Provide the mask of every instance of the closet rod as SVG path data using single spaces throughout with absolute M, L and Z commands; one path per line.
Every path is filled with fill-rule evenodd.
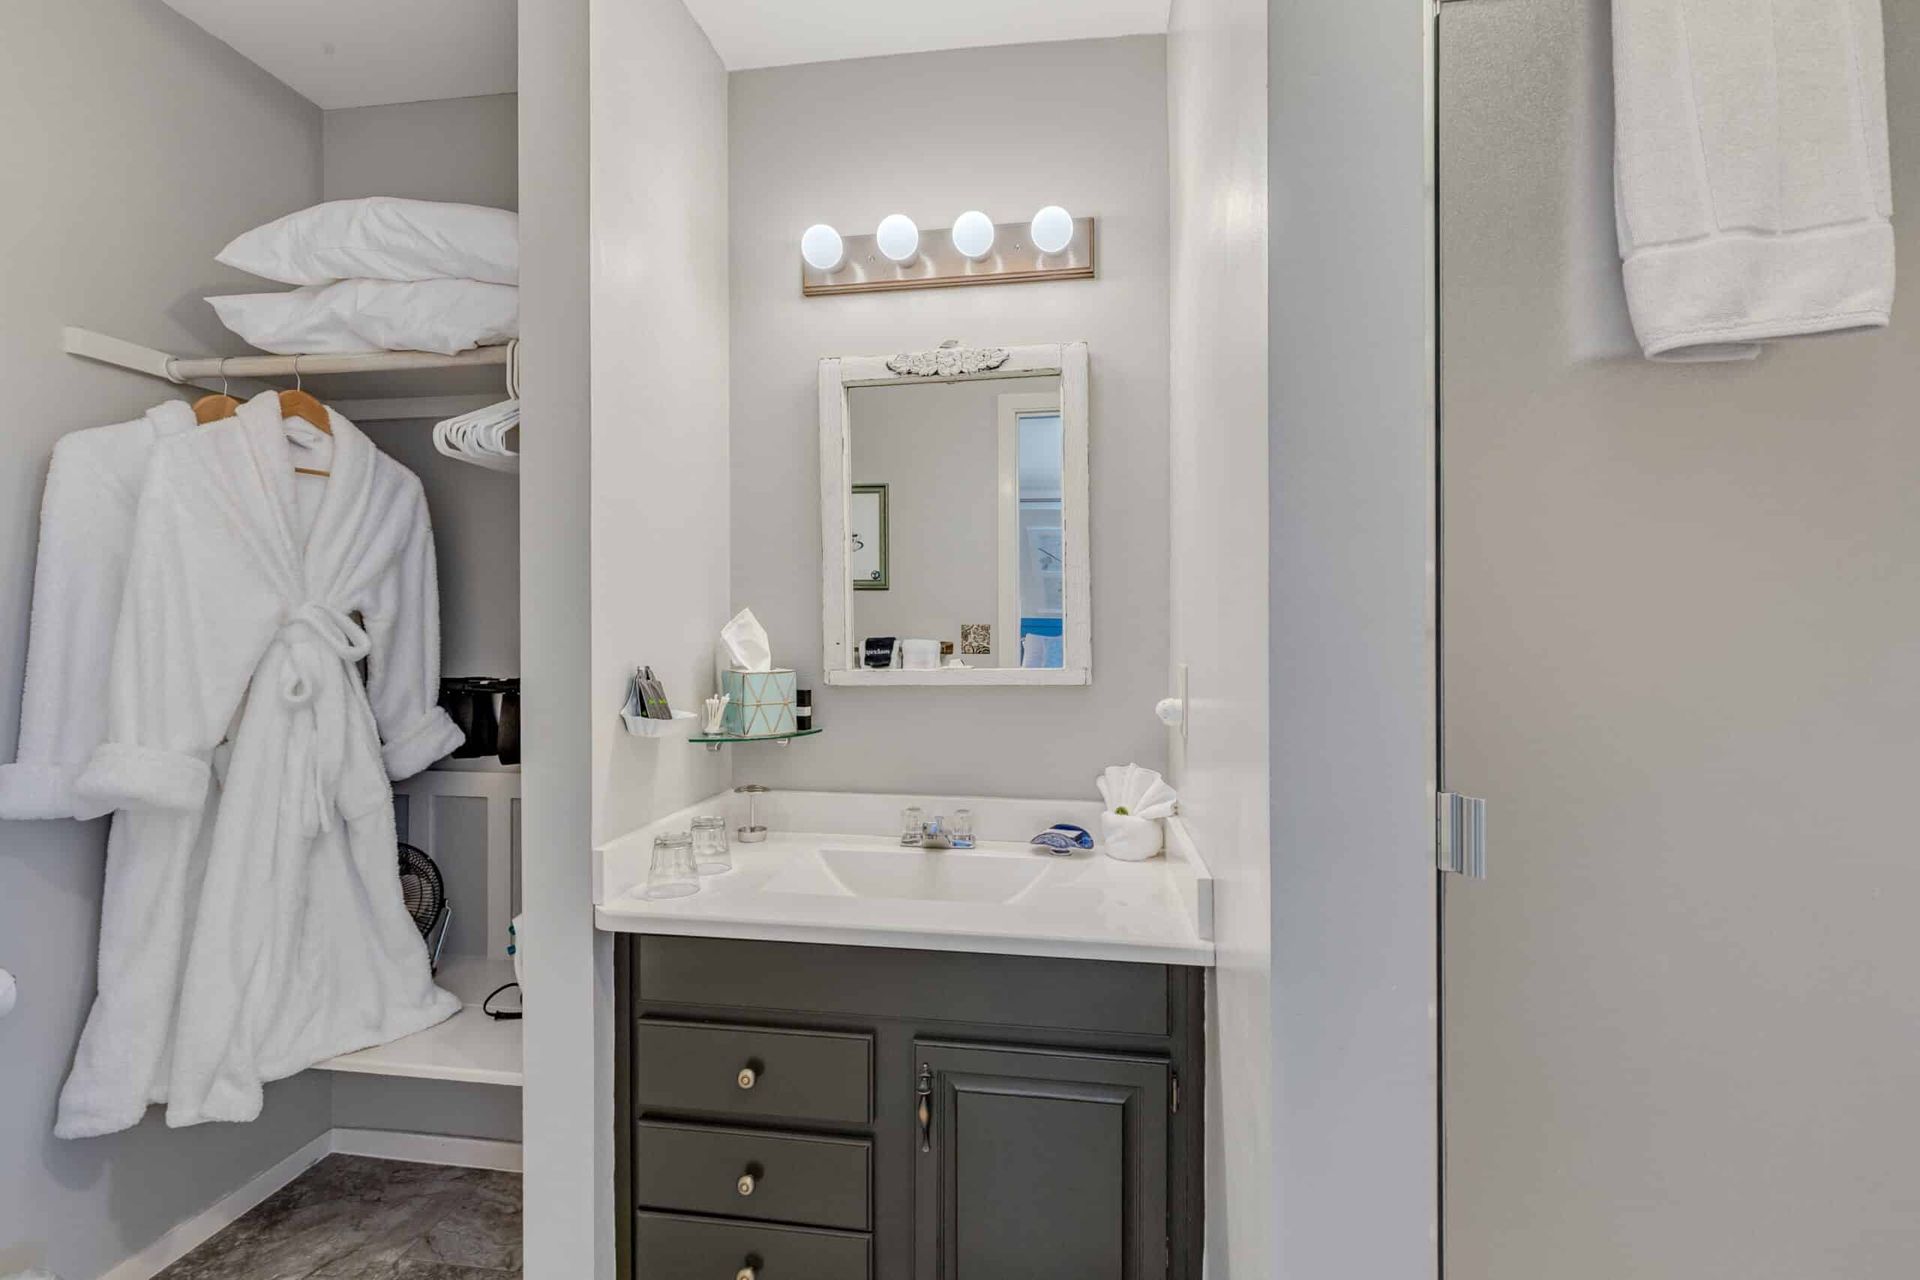
M 383 352 L 349 355 L 259 356 L 216 357 L 181 357 L 81 328 L 68 326 L 63 332 L 65 352 L 180 383 L 225 376 L 246 378 L 293 376 L 297 372 L 302 375 L 317 375 L 502 366 L 509 362 L 508 346 L 480 348 L 452 356 L 423 352 Z

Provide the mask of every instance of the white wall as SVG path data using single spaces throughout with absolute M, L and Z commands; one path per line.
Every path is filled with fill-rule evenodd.
M 0 298 L 0 370 L 12 399 L 8 427 L 0 439 L 0 753 L 10 760 L 17 726 L 38 508 L 49 452 L 63 432 L 134 417 L 174 392 L 153 380 L 84 363 L 59 352 L 59 327 L 78 324 L 169 349 L 239 353 L 245 347 L 221 329 L 202 296 L 247 286 L 247 278 L 215 265 L 212 257 L 233 234 L 315 199 L 320 191 L 320 113 L 156 0 L 19 0 L 0 8 L 0 117 L 13 125 L 0 136 L 0 168 L 11 176 L 15 198 L 0 203 L 0 244 L 7 252 Z M 93 1278 L 284 1157 L 327 1127 L 328 1080 L 317 1072 L 269 1088 L 265 1114 L 256 1124 L 167 1131 L 157 1116 L 123 1135 L 67 1144 L 51 1137 L 55 1100 L 92 995 L 106 823 L 0 823 L 0 962 L 21 980 L 21 1004 L 0 1026 L 0 1274 L 42 1263 L 72 1280 Z M 195 141 L 218 138 L 219 157 L 197 157 Z
M 1433 752 L 1436 735 L 1432 637 L 1431 212 L 1427 185 L 1425 36 L 1430 0 L 1358 0 L 1311 4 L 1269 3 L 1271 646 L 1275 1205 L 1273 1274 L 1291 1280 L 1336 1276 L 1413 1280 L 1435 1274 L 1437 1131 Z
M 613 1280 L 612 950 L 591 924 L 592 738 L 590 539 L 591 388 L 590 101 L 590 0 L 549 0 L 520 5 L 520 139 L 523 335 L 531 354 L 524 372 L 523 413 L 541 429 L 525 433 L 521 478 L 524 794 L 522 896 L 529 938 L 525 964 L 524 1213 L 525 1274 L 535 1280 Z
M 777 658 L 813 686 L 822 736 L 784 748 L 733 748 L 740 779 L 779 787 L 1051 797 L 1089 795 L 1097 770 L 1110 763 L 1165 764 L 1164 736 L 1151 708 L 1167 689 L 1167 195 L 1164 39 L 1130 37 L 848 61 L 736 73 L 732 78 L 733 604 L 753 608 L 772 634 Z M 821 679 L 817 362 L 824 356 L 925 349 L 951 338 L 993 345 L 1090 341 L 1095 684 L 1083 689 L 825 689 Z M 803 299 L 798 288 L 798 234 L 815 221 L 862 233 L 896 210 L 933 229 L 976 206 L 1000 221 L 1022 221 L 1050 202 L 1100 217 L 1098 281 Z
M 727 786 L 731 759 L 669 741 L 626 736 L 617 715 L 633 667 L 651 664 L 677 707 L 693 708 L 714 690 L 712 649 L 729 612 L 729 492 L 727 75 L 705 36 L 678 0 L 594 5 L 593 142 L 593 662 L 596 834 L 608 839 Z
M 1172 411 L 1170 440 L 1172 660 L 1189 668 L 1191 704 L 1187 745 L 1174 745 L 1173 764 L 1184 816 L 1216 877 L 1218 966 L 1209 987 L 1207 1231 L 1210 1274 L 1260 1280 L 1270 1274 L 1272 1168 L 1267 672 L 1268 354 L 1268 229 L 1266 12 L 1263 0 L 1175 0 L 1168 51 L 1172 170 Z

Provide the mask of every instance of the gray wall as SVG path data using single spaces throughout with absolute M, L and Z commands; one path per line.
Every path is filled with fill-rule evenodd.
M 1431 788 L 1436 731 L 1432 636 L 1433 483 L 1430 259 L 1433 233 L 1425 166 L 1427 0 L 1356 0 L 1317 4 L 1269 3 L 1271 224 L 1270 391 L 1272 942 L 1275 1211 L 1273 1276 L 1418 1280 L 1436 1269 L 1436 911 Z
M 1448 780 L 1490 800 L 1492 878 L 1447 889 L 1448 1272 L 1485 1280 L 1732 1276 L 1756 1280 L 1911 1277 L 1920 1258 L 1920 1113 L 1912 1094 L 1920 1047 L 1920 860 L 1913 851 L 1913 779 L 1920 766 L 1920 500 L 1920 279 L 1908 268 L 1891 330 L 1779 346 L 1751 365 L 1653 365 L 1638 357 L 1621 295 L 1611 196 L 1610 46 L 1606 7 L 1581 0 L 1447 5 L 1442 22 Z M 1898 248 L 1905 268 L 1920 260 L 1920 5 L 1884 5 Z
M 515 675 L 520 673 L 519 600 L 519 483 L 517 478 L 444 458 L 432 446 L 429 422 L 397 421 L 365 424 L 377 444 L 420 476 L 427 494 L 438 553 L 444 671 L 451 675 Z M 383 195 L 470 203 L 509 209 L 518 208 L 517 96 L 507 94 L 330 111 L 323 118 L 323 195 L 328 200 Z M 406 387 L 364 378 L 331 382 L 327 389 L 345 399 L 406 392 Z M 457 388 L 505 397 L 500 377 L 489 372 Z M 445 374 L 430 379 L 434 393 L 456 387 Z
M 441 603 L 442 667 L 448 675 L 516 675 L 520 673 L 519 479 L 443 457 L 431 445 L 431 420 L 371 422 L 364 427 L 378 446 L 419 475 L 426 492 L 436 541 Z M 328 111 L 322 118 L 322 184 L 326 200 L 385 195 L 518 208 L 518 96 L 506 94 Z M 332 1122 L 340 1126 L 519 1140 L 521 1097 L 518 1089 L 343 1075 L 334 1078 Z M 484 866 L 443 862 L 457 909 L 448 954 L 497 954 L 497 943 L 485 935 Z M 477 801 L 441 801 L 440 818 L 449 847 L 481 847 L 461 836 L 460 825 L 479 823 Z M 331 382 L 328 389 L 341 398 L 383 394 L 379 384 L 365 377 Z M 384 389 L 400 395 L 450 387 L 444 374 L 392 383 Z M 505 396 L 497 373 L 476 378 L 472 390 Z
M 517 94 L 499 94 L 452 99 L 336 110 L 323 113 L 324 197 L 329 200 L 386 195 L 514 209 L 518 207 Z
M 214 264 L 213 256 L 231 236 L 319 197 L 321 113 L 156 0 L 19 0 L 0 8 L 1 169 L 16 179 L 14 197 L 0 205 L 0 242 L 7 254 L 0 300 L 0 376 L 11 391 L 10 425 L 0 438 L 0 750 L 11 758 L 18 713 L 39 500 L 50 449 L 64 431 L 131 418 L 170 394 L 162 383 L 78 361 L 59 352 L 59 326 L 73 323 L 162 348 L 239 353 L 244 346 L 221 329 L 202 296 L 247 287 L 247 279 Z M 0 823 L 0 962 L 21 980 L 21 1006 L 0 1024 L 0 1272 L 42 1262 L 70 1280 L 89 1280 L 323 1132 L 328 1123 L 328 1080 L 314 1073 L 269 1088 L 265 1116 L 256 1124 L 168 1131 L 156 1116 L 123 1135 L 68 1144 L 51 1138 L 55 1098 L 91 999 L 106 823 Z
M 735 73 L 732 78 L 732 596 L 735 607 L 752 607 L 772 635 L 776 658 L 814 687 L 822 736 L 781 751 L 758 746 L 736 750 L 738 779 L 785 787 L 1050 797 L 1088 795 L 1099 767 L 1129 761 L 1165 765 L 1164 735 L 1151 709 L 1167 688 L 1167 142 L 1164 38 L 1132 37 L 858 60 Z M 1090 341 L 1095 684 L 1083 689 L 830 689 L 822 688 L 816 365 L 821 357 L 931 348 L 948 338 L 999 344 Z M 974 206 L 1003 222 L 1024 220 L 1049 202 L 1100 218 L 1100 279 L 1089 282 L 804 299 L 797 288 L 798 234 L 815 221 L 863 234 L 894 210 L 936 229 Z
M 1259 1279 L 1271 1274 L 1272 1119 L 1267 680 L 1267 444 L 1268 225 L 1266 14 L 1264 0 L 1176 0 L 1168 49 L 1172 173 L 1171 619 L 1173 660 L 1190 668 L 1189 737 L 1173 737 L 1173 766 L 1184 817 L 1216 877 L 1216 961 L 1207 1020 L 1209 1089 L 1207 1229 L 1211 1275 Z

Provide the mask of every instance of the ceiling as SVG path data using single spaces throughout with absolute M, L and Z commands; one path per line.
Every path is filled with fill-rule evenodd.
M 685 0 L 729 70 L 733 70 L 944 49 L 1167 32 L 1171 0 L 779 0 Z
M 260 0 L 164 0 L 172 7 L 323 109 L 331 109 L 513 92 L 517 83 L 516 0 Z
M 164 0 L 167 4 L 319 106 L 330 109 L 513 92 L 516 88 L 516 0 Z M 734 70 L 945 49 L 1166 32 L 1171 0 L 826 0 L 685 0 L 728 69 Z

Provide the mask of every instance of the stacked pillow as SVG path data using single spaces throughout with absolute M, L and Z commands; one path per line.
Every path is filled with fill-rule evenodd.
M 300 286 L 292 291 L 209 298 L 224 324 L 255 347 L 277 354 L 352 354 L 390 350 L 415 350 L 450 354 L 518 337 L 518 225 L 513 212 L 468 205 L 376 197 L 323 203 L 242 234 L 218 254 L 218 262 L 278 282 Z

